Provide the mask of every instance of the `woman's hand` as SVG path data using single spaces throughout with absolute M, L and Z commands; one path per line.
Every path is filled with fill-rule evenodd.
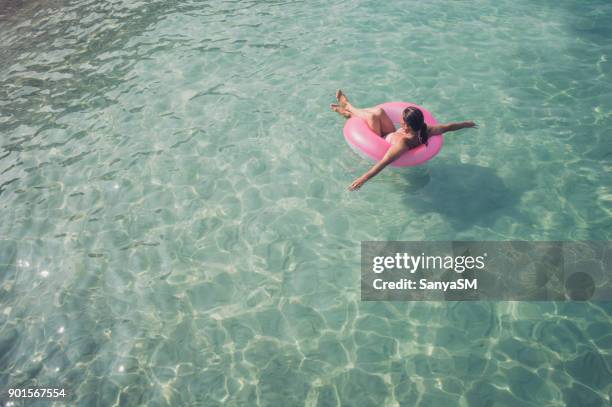
M 363 176 L 361 176 L 352 183 L 348 188 L 350 191 L 354 191 L 360 188 L 367 180 L 367 178 Z
M 477 124 L 475 122 L 471 121 L 466 121 L 468 122 L 465 122 L 467 128 L 473 128 L 477 127 Z
M 367 172 L 363 175 L 355 180 L 348 188 L 351 192 L 352 191 L 359 189 L 366 181 L 375 176 L 383 169 L 389 164 L 399 157 L 401 156 L 401 154 L 409 149 L 408 143 L 406 139 L 402 139 L 402 140 L 392 145 L 387 151 L 382 159 L 377 163 Z

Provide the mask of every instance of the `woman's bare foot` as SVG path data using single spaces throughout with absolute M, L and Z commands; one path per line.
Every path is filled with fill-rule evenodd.
M 350 112 L 341 106 L 337 104 L 331 104 L 330 106 L 332 110 L 336 112 L 346 118 L 350 118 L 351 116 Z
M 336 93 L 336 97 L 341 107 L 347 107 L 347 104 L 349 104 L 348 100 L 346 96 L 342 91 L 341 89 L 338 89 Z

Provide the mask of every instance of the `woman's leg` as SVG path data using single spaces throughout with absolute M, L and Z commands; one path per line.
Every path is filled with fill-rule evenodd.
M 353 106 L 348 100 L 341 90 L 337 90 L 336 96 L 340 104 L 338 105 L 331 105 L 331 109 L 346 117 L 357 117 L 362 118 L 375 133 L 382 137 L 397 130 L 396 129 L 391 120 L 383 109 L 378 107 L 366 108 L 361 109 Z

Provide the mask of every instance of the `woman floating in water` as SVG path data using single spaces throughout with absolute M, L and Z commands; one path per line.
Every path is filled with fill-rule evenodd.
M 406 151 L 427 143 L 430 136 L 477 126 L 473 121 L 457 122 L 427 126 L 424 120 L 424 116 L 421 110 L 415 107 L 409 107 L 404 110 L 400 129 L 396 129 L 392 121 L 384 110 L 379 107 L 356 109 L 348 100 L 341 90 L 337 90 L 336 97 L 339 103 L 331 105 L 331 109 L 338 113 L 346 118 L 357 117 L 363 119 L 372 130 L 381 137 L 385 138 L 391 145 L 382 159 L 363 175 L 353 182 L 348 189 L 352 191 L 358 189 L 368 180 L 375 176 L 388 165 L 399 157 Z

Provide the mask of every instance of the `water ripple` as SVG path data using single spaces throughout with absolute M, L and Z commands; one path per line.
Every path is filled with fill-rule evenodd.
M 612 127 L 609 25 L 611 9 L 606 1 L 580 2 L 580 6 L 480 0 L 476 16 L 464 4 L 440 0 L 409 8 L 394 2 L 308 3 L 296 1 L 148 2 L 79 0 L 7 2 L 0 12 L 0 262 L 0 387 L 68 383 L 78 405 L 459 405 L 609 405 L 611 307 L 593 303 L 368 303 L 359 301 L 359 240 L 610 239 L 610 131 Z M 341 136 L 342 121 L 327 110 L 336 88 L 343 87 L 360 107 L 403 98 L 427 105 L 442 120 L 475 119 L 481 126 L 476 132 L 451 135 L 439 156 L 425 167 L 380 175 L 357 195 L 347 194 L 344 188 L 370 164 L 350 152 Z

